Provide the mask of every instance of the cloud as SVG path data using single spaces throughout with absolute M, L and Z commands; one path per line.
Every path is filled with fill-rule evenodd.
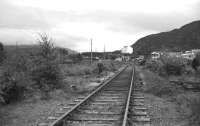
M 195 6 L 193 10 L 188 12 L 180 11 L 173 12 L 171 11 L 163 13 L 153 13 L 137 12 L 139 11 L 133 12 L 109 11 L 103 10 L 93 10 L 80 12 L 78 11 L 62 11 L 44 10 L 44 9 L 25 6 L 20 7 L 5 1 L 6 0 L 2 0 L 0 3 L 0 28 L 31 29 L 50 29 L 55 27 L 56 25 L 66 21 L 67 22 L 96 22 L 100 24 L 104 24 L 107 29 L 117 32 L 123 32 L 132 34 L 136 32 L 140 32 L 148 30 L 151 31 L 164 31 L 179 27 L 184 24 L 200 18 L 199 10 L 199 6 L 195 5 L 189 7 L 191 8 Z M 200 5 L 200 2 L 197 4 Z
M 67 34 L 62 34 L 64 35 L 59 34 L 61 35 L 54 35 L 57 36 L 53 38 L 56 42 L 56 44 L 57 46 L 66 47 L 73 49 L 77 48 L 77 46 L 81 46 L 79 45 L 86 43 L 84 42 L 88 41 L 88 39 L 84 37 L 80 36 L 75 36 Z
M 0 29 L 0 40 L 3 44 L 7 45 L 14 44 L 17 42 L 19 44 L 38 44 L 37 38 L 39 37 L 38 33 L 34 32 L 36 31 L 27 30 L 27 29 L 22 30 L 6 29 Z M 74 49 L 75 49 L 76 51 L 77 47 L 81 46 L 83 47 L 86 41 L 87 43 L 88 39 L 84 37 L 76 35 L 73 35 L 61 33 L 50 32 L 52 33 L 47 33 L 48 36 L 52 38 L 55 45 L 60 47 L 64 47 Z M 83 51 L 83 48 L 82 49 Z
M 43 28 L 47 28 L 48 26 L 48 25 L 45 20 L 44 21 L 40 15 L 38 15 L 39 12 L 35 10 L 28 10 L 25 8 L 19 8 L 3 0 L 3 1 L 0 2 L 0 21 L 0 28 L 7 28 L 24 29 L 32 29 Z
M 200 1 L 198 1 L 193 8 L 194 11 L 195 9 L 194 13 L 195 11 L 194 16 L 197 16 L 199 18 L 200 13 L 199 9 L 200 11 Z
M 0 28 L 20 29 L 42 30 L 48 30 L 55 26 L 63 20 L 63 16 L 65 19 L 67 12 L 45 10 L 40 8 L 28 7 L 21 7 L 11 3 L 10 1 L 1 0 L 0 3 Z
M 56 42 L 56 45 L 83 50 L 88 50 L 88 38 L 93 37 L 96 43 L 96 47 L 101 51 L 103 47 L 102 44 L 107 42 L 108 50 L 120 48 L 125 45 L 129 44 L 143 36 L 153 33 L 172 30 L 190 22 L 200 19 L 200 2 L 190 2 L 184 2 L 179 7 L 180 0 L 172 0 L 169 2 L 165 2 L 168 5 L 164 7 L 164 4 L 158 0 L 152 0 L 156 3 L 160 3 L 157 5 L 152 4 L 154 3 L 143 1 L 138 3 L 134 1 L 137 4 L 130 4 L 123 1 L 114 3 L 113 1 L 108 3 L 104 9 L 104 6 L 107 0 L 103 0 L 104 3 L 100 2 L 100 3 L 93 2 L 95 6 L 88 4 L 88 0 L 81 2 L 84 4 L 77 5 L 78 1 L 72 2 L 66 2 L 70 4 L 64 4 L 66 0 L 49 2 L 46 0 L 28 0 L 22 0 L 22 3 L 16 3 L 10 0 L 0 0 L 0 40 L 8 43 L 12 43 L 16 41 L 19 41 L 23 43 L 34 43 L 36 37 L 34 34 L 38 32 L 44 32 L 51 33 Z M 121 7 L 121 3 L 127 3 L 122 8 Z M 172 8 L 167 9 L 173 2 Z M 81 10 L 77 8 L 81 6 Z
M 75 15 L 70 17 L 70 20 L 80 22 L 78 21 L 87 22 L 96 22 L 100 24 L 105 24 L 105 26 L 109 29 L 113 31 L 120 32 L 124 33 L 122 32 L 133 34 L 137 32 L 154 31 L 159 31 L 157 32 L 163 31 L 167 31 L 181 26 L 194 20 L 198 20 L 200 17 L 200 15 L 195 14 L 195 13 L 200 11 L 195 11 L 188 15 L 184 13 L 179 12 L 175 12 L 160 14 L 150 14 L 139 12 L 135 13 L 121 12 L 101 11 L 98 11 L 85 13 L 81 15 Z

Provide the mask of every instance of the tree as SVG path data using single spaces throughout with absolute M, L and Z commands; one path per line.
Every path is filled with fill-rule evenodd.
M 55 49 L 52 38 L 50 38 L 47 34 L 43 33 L 45 34 L 39 34 L 39 38 L 38 41 L 40 48 L 40 52 L 39 52 L 42 57 L 49 60 L 52 58 L 55 58 Z
M 54 45 L 52 39 L 46 34 L 39 34 L 39 38 L 38 40 L 40 47 L 39 53 L 37 55 L 34 60 L 34 66 L 32 70 L 32 79 L 33 79 L 35 83 L 42 91 L 47 92 L 50 90 L 58 87 L 60 83 L 60 71 L 58 62 L 56 62 L 56 53 Z

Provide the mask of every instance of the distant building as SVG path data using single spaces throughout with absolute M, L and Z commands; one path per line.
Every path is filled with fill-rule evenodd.
M 182 57 L 189 60 L 193 60 L 195 57 L 195 55 L 191 53 L 192 54 L 188 53 L 184 53 L 183 55 L 182 53 Z
M 182 52 L 167 52 L 155 51 L 151 53 L 151 58 L 154 59 L 158 59 L 162 56 L 171 57 L 178 57 L 190 60 L 193 60 L 198 53 L 200 53 L 200 49 L 193 49 L 193 50 Z
M 198 53 L 200 53 L 200 49 L 193 49 L 192 52 L 196 55 Z
M 170 57 L 181 57 L 182 53 L 183 52 L 168 52 L 164 54 L 167 56 Z
M 129 54 L 132 53 L 132 48 L 129 46 L 125 46 L 121 49 L 121 53 L 127 54 L 128 52 Z
M 128 56 L 121 56 L 117 58 L 116 57 L 115 61 L 118 61 L 123 62 L 121 61 L 126 62 L 130 60 L 130 57 Z
M 152 52 L 151 54 L 151 58 L 154 59 L 158 59 L 162 56 L 160 55 L 163 55 L 163 52 L 157 51 L 159 52 Z
M 144 56 L 142 55 L 141 55 L 135 59 L 139 61 L 140 60 L 144 60 Z
M 193 60 L 194 59 L 196 54 L 195 51 L 185 51 L 186 52 L 181 55 L 181 56 L 186 59 L 191 60 Z
M 122 61 L 122 57 L 119 57 L 114 60 L 116 61 L 120 61 L 121 62 Z

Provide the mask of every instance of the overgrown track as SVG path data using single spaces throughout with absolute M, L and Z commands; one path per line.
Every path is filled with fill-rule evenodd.
M 131 101 L 133 100 L 134 75 L 135 75 L 134 69 L 132 66 L 128 66 L 117 75 L 99 87 L 88 96 L 84 99 L 78 104 L 65 114 L 54 122 L 51 126 L 127 126 L 131 124 L 129 119 L 132 119 L 133 111 L 130 111 L 134 108 L 132 108 L 133 104 Z

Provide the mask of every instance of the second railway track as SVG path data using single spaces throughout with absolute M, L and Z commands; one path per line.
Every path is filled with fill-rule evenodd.
M 88 96 L 70 110 L 61 117 L 55 121 L 49 126 L 127 126 L 128 122 L 128 117 L 130 114 L 130 109 L 133 109 L 129 106 L 132 104 L 131 101 L 133 93 L 135 69 L 131 66 L 128 66 L 118 74 L 107 82 L 101 86 L 99 87 Z

